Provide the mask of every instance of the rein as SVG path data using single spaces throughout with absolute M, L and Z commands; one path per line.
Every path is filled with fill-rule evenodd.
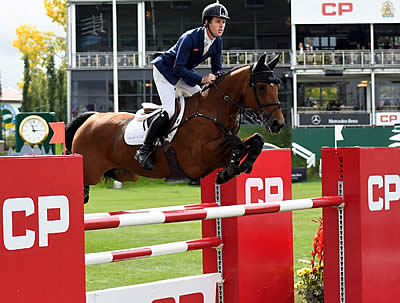
M 196 117 L 201 117 L 213 121 L 221 130 L 225 135 L 230 135 L 237 134 L 240 128 L 240 123 L 243 112 L 248 115 L 248 107 L 240 104 L 234 100 L 228 95 L 223 92 L 217 85 L 215 81 L 211 85 L 208 85 L 203 91 L 210 88 L 212 85 L 216 90 L 223 98 L 224 102 L 218 110 L 216 117 L 212 117 L 208 115 L 203 114 L 199 112 L 199 106 L 200 94 L 199 92 L 198 97 L 196 100 L 196 109 L 194 113 L 189 116 L 177 126 L 171 129 L 168 133 L 169 133 L 178 128 L 190 120 Z M 256 102 L 258 107 L 256 111 L 251 111 L 257 116 L 262 116 L 262 121 L 268 121 L 272 115 L 277 109 L 281 108 L 280 102 L 276 102 L 267 104 L 261 104 L 257 95 L 256 90 L 256 83 L 259 82 L 279 84 L 280 80 L 277 78 L 275 78 L 272 71 L 267 71 L 253 72 L 253 66 L 250 66 L 250 75 L 249 84 L 246 88 L 246 90 L 242 96 L 242 97 L 246 94 L 248 87 L 252 87 Z M 236 122 L 232 129 L 226 128 L 223 124 L 218 118 L 224 106 L 224 104 L 229 102 L 238 108 L 240 117 Z M 266 117 L 262 109 L 271 106 L 276 106 L 276 108 Z M 232 70 L 219 76 L 218 78 L 222 77 L 236 69 L 236 68 Z

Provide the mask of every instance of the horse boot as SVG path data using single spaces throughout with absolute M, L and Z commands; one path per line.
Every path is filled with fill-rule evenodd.
M 134 158 L 144 169 L 148 170 L 152 170 L 154 166 L 153 160 L 150 157 L 153 149 L 153 145 L 156 139 L 162 135 L 166 131 L 166 127 L 167 127 L 169 123 L 169 119 L 167 111 L 162 111 L 159 116 L 155 117 L 150 126 L 148 130 L 143 144 L 137 151 Z

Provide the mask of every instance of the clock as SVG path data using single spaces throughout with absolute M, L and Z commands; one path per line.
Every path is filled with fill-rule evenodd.
M 23 141 L 31 145 L 37 145 L 43 143 L 47 138 L 49 134 L 49 127 L 47 121 L 41 117 L 37 115 L 29 115 L 24 118 L 21 122 L 19 128 L 19 133 Z

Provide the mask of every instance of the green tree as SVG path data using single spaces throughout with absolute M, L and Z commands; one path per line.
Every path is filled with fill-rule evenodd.
M 32 108 L 30 100 L 29 91 L 30 86 L 31 82 L 31 74 L 28 55 L 24 55 L 24 74 L 23 93 L 23 97 L 21 109 L 21 112 L 27 112 L 32 111 Z
M 55 104 L 56 100 L 56 92 L 57 82 L 55 66 L 54 60 L 54 56 L 53 52 L 50 56 L 47 67 L 47 85 L 48 91 L 47 95 L 49 104 L 49 110 L 50 112 L 54 112 L 56 108 Z
M 56 117 L 57 121 L 67 121 L 67 107 L 66 109 L 67 101 L 67 97 L 65 84 L 66 82 L 66 70 L 64 67 L 60 67 L 57 71 L 57 95 L 56 97 L 58 110 L 56 112 Z
M 37 112 L 48 111 L 49 109 L 48 98 L 48 94 L 47 77 L 44 71 L 39 68 L 35 68 L 32 72 L 32 78 L 30 92 L 29 94 L 32 106 L 32 111 Z

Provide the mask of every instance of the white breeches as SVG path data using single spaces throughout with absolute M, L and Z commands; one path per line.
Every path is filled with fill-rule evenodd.
M 153 70 L 153 78 L 156 85 L 159 96 L 160 97 L 163 109 L 167 112 L 170 118 L 174 115 L 175 111 L 175 104 L 176 90 L 180 90 L 184 91 L 184 95 L 188 94 L 190 96 L 196 93 L 202 89 L 197 85 L 193 87 L 188 85 L 181 79 L 177 82 L 175 86 L 170 83 L 159 71 L 154 65 Z

